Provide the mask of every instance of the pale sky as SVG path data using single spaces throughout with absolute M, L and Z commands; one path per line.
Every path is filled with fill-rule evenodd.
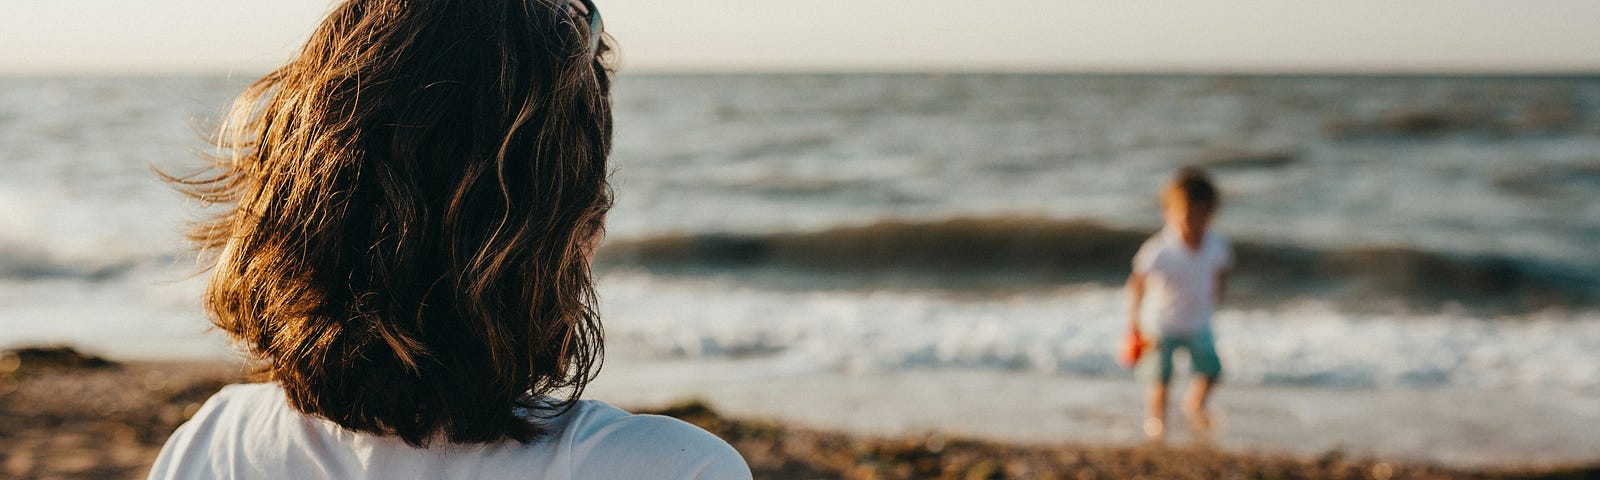
M 1600 0 L 1100 0 L 596 0 L 611 32 L 622 44 L 624 70 L 635 71 L 1018 71 L 1466 72 L 1600 72 Z M 72 73 L 261 72 L 287 59 L 333 2 L 327 0 L 0 0 L 0 73 Z

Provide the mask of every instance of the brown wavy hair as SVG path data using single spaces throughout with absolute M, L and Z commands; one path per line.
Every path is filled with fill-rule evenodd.
M 589 54 L 587 24 L 568 15 L 565 0 L 349 0 L 335 7 L 292 61 L 251 85 L 235 103 L 216 136 L 212 171 L 171 180 L 191 197 L 227 208 L 190 232 L 213 274 L 203 302 L 215 326 L 239 342 L 267 378 L 280 384 L 293 407 L 353 430 L 397 437 L 420 447 L 440 438 L 456 444 L 533 439 L 546 433 L 541 421 L 568 409 L 597 371 L 604 350 L 588 258 L 611 203 L 606 160 L 611 142 L 609 37 L 597 55 Z

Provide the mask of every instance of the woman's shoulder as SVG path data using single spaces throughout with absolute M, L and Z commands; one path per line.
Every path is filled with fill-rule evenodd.
M 235 465 L 217 461 L 243 451 L 240 440 L 249 438 L 247 424 L 277 415 L 273 404 L 284 405 L 286 401 L 283 392 L 274 384 L 258 383 L 254 384 L 236 384 L 223 387 L 195 411 L 193 415 L 177 428 L 164 444 L 149 474 L 149 479 L 210 478 L 220 476 Z
M 548 420 L 553 436 L 527 444 L 508 443 L 416 450 L 395 439 L 345 432 L 329 422 L 308 417 L 291 409 L 284 391 L 275 383 L 233 384 L 219 390 L 167 441 L 149 478 L 209 478 L 251 464 L 272 471 L 306 467 L 300 463 L 356 468 L 333 477 L 386 478 L 402 465 L 470 464 L 484 471 L 539 471 L 580 479 L 650 478 L 677 479 L 747 479 L 752 477 L 742 457 L 725 441 L 698 427 L 671 417 L 633 414 L 599 401 L 582 400 L 563 414 Z M 357 443 L 369 453 L 366 458 L 352 458 Z M 301 460 L 286 463 L 286 454 Z M 310 478 L 299 474 L 278 477 Z
M 727 442 L 696 426 L 672 417 L 631 413 L 597 400 L 582 400 L 574 407 L 565 423 L 561 437 L 570 443 L 572 450 L 573 470 L 577 478 L 657 478 L 744 479 L 752 476 L 742 457 Z
M 286 398 L 282 389 L 275 383 L 238 383 L 224 386 L 207 401 L 225 404 L 230 403 L 252 403 L 282 401 Z
M 288 406 L 284 392 L 274 383 L 243 383 L 226 385 L 215 393 L 199 407 L 187 423 L 208 423 L 249 414 L 259 415 L 270 410 L 272 406 Z

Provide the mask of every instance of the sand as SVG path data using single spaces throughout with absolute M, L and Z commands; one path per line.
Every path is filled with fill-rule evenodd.
M 93 366 L 30 365 L 27 361 L 15 369 L 8 369 L 6 358 L 0 358 L 0 371 L 12 370 L 0 375 L 0 478 L 29 479 L 70 478 L 97 479 L 143 478 L 168 434 L 215 391 L 239 377 L 239 368 L 225 363 L 151 362 Z
M 708 398 L 722 414 L 739 418 L 781 419 L 790 425 L 862 435 L 914 435 L 934 431 L 1014 444 L 1046 446 L 1066 441 L 1087 444 L 1133 446 L 1143 443 L 1141 427 L 1145 388 L 1137 381 L 1040 373 L 985 370 L 906 370 L 853 372 L 781 372 L 760 360 L 632 360 L 619 353 L 608 357 L 605 370 L 586 394 L 620 405 L 663 406 L 687 398 Z M 1510 466 L 1540 468 L 1600 461 L 1600 397 L 1557 395 L 1561 392 L 1512 389 L 1426 388 L 1324 388 L 1224 384 L 1216 393 L 1212 409 L 1222 428 L 1207 440 L 1225 451 L 1286 453 L 1306 457 L 1334 455 L 1437 464 L 1465 470 Z M 1171 444 L 1185 447 L 1194 441 L 1174 411 Z
M 1367 460 L 1335 454 L 1307 456 L 1219 451 L 1201 446 L 1169 447 L 1017 443 L 976 440 L 939 432 L 884 437 L 834 432 L 774 422 L 724 417 L 703 403 L 691 402 L 650 410 L 689 420 L 728 440 L 745 456 L 758 478 L 956 478 L 1397 478 L 1587 478 L 1600 475 L 1600 467 L 1513 470 L 1450 469 L 1432 464 Z M 166 436 L 219 387 L 242 379 L 239 366 L 222 362 L 130 362 L 121 364 L 33 356 L 0 355 L 0 477 L 20 479 L 82 478 L 87 479 L 136 479 L 144 476 Z

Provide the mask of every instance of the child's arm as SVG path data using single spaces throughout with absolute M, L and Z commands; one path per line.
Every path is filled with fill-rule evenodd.
M 1128 294 L 1128 319 L 1130 331 L 1137 332 L 1140 330 L 1140 309 L 1145 288 L 1145 274 L 1136 271 L 1130 275 L 1127 281 L 1126 286 Z

